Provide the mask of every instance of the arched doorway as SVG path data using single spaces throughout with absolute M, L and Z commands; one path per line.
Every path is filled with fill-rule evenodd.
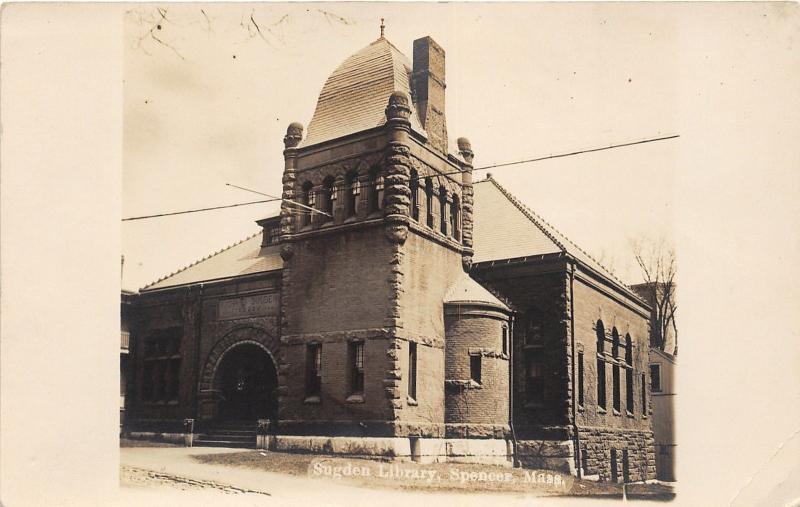
M 220 400 L 217 415 L 218 420 L 239 421 L 251 421 L 259 419 L 275 419 L 277 415 L 277 373 L 273 359 L 265 349 L 254 343 L 250 342 L 235 345 L 224 354 L 214 376 L 214 386 L 219 394 Z

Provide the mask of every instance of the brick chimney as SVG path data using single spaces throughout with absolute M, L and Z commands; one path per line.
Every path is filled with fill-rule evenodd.
M 423 127 L 428 134 L 431 145 L 436 149 L 446 154 L 448 150 L 445 111 L 445 51 L 431 38 L 427 36 L 413 41 L 413 61 L 412 84 L 415 108 Z

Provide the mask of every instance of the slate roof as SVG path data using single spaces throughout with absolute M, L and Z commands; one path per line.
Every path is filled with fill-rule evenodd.
M 628 295 L 639 301 L 639 296 L 601 264 L 540 216 L 534 212 L 492 178 L 488 178 L 474 183 L 474 198 L 473 225 L 474 249 L 473 262 L 497 261 L 516 258 L 559 253 L 569 254 L 581 263 L 597 272 Z
M 283 261 L 280 255 L 280 245 L 261 247 L 262 235 L 261 231 L 239 242 L 205 257 L 191 264 L 144 287 L 143 291 L 216 280 L 283 269 Z
M 322 88 L 313 117 L 308 126 L 307 135 L 299 146 L 304 147 L 376 127 L 385 124 L 385 108 L 392 91 L 402 91 L 411 96 L 410 81 L 409 77 L 412 69 L 409 59 L 398 50 L 386 39 L 382 37 L 345 60 L 329 77 Z M 425 132 L 412 105 L 412 113 L 410 119 L 412 129 L 425 136 Z
M 450 286 L 443 299 L 443 303 L 470 303 L 487 304 L 509 310 L 508 306 L 501 301 L 468 275 L 466 273 L 462 273 L 454 284 Z

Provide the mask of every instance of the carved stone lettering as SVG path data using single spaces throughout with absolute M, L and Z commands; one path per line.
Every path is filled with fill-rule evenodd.
M 272 294 L 265 294 L 220 300 L 219 302 L 218 315 L 219 320 L 228 320 L 257 317 L 277 315 L 279 304 L 279 296 L 276 292 Z

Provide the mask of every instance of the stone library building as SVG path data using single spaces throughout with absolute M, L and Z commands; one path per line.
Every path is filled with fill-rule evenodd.
M 473 180 L 473 149 L 468 138 L 457 138 L 457 152 L 450 153 L 445 112 L 445 52 L 430 36 L 415 40 L 411 60 L 382 36 L 342 62 L 325 81 L 309 124 L 290 123 L 284 138 L 281 214 L 253 217 L 262 231 L 126 296 L 130 342 L 126 368 L 125 433 L 145 435 L 192 435 L 195 445 L 266 445 L 275 450 L 386 457 L 424 462 L 465 462 L 503 464 L 553 470 L 610 481 L 654 479 L 655 461 L 648 367 L 650 306 L 621 281 L 491 177 Z

